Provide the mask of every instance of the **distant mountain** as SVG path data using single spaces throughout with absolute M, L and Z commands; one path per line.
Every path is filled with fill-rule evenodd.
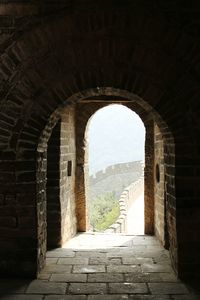
M 87 138 L 89 142 L 89 170 L 91 175 L 103 169 L 110 165 L 118 163 L 140 160 L 144 160 L 145 129 L 143 123 L 138 115 L 123 105 L 111 105 L 97 111 L 91 119 L 88 127 Z

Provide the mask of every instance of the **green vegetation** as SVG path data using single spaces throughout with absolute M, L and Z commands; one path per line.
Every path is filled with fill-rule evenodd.
M 90 207 L 90 224 L 94 231 L 102 231 L 106 230 L 109 226 L 113 224 L 118 217 L 120 212 L 118 199 L 116 199 L 114 192 L 108 192 L 91 200 L 89 205 Z

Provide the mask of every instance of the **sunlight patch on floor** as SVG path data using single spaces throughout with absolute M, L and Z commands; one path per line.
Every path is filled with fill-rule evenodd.
M 130 242 L 131 244 L 134 237 L 132 236 L 121 234 L 116 234 L 118 233 L 112 234 L 106 233 L 89 233 L 85 232 L 87 233 L 82 233 L 78 234 L 67 242 L 63 247 L 64 248 L 89 249 L 101 249 L 117 247 L 124 247 L 131 246 Z

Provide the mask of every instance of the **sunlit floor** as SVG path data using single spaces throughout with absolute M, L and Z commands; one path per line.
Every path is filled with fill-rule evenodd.
M 47 252 L 47 264 L 40 274 L 37 280 L 19 279 L 8 279 L 0 280 L 0 299 L 3 300 L 121 300 L 196 300 L 200 299 L 200 292 L 194 290 L 177 279 L 171 267 L 169 257 L 168 251 L 163 248 L 155 237 L 149 236 L 139 236 L 116 234 L 83 233 L 77 235 L 72 239 L 62 248 L 55 249 Z
M 137 198 L 135 200 L 129 210 L 127 216 L 127 234 L 139 235 L 143 235 L 144 233 L 144 193 L 140 193 L 142 194 Z

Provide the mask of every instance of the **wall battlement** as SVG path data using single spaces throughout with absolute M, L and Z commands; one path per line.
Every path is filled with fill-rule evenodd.
M 127 231 L 127 214 L 129 209 L 140 194 L 144 187 L 144 180 L 141 176 L 138 180 L 132 183 L 127 187 L 124 190 L 121 195 L 119 199 L 120 212 L 119 216 L 116 221 L 105 230 L 106 233 L 126 233 Z
M 99 182 L 106 179 L 108 177 L 114 175 L 134 172 L 138 172 L 140 175 L 140 177 L 143 173 L 143 169 L 144 165 L 143 161 L 131 161 L 133 162 L 121 163 L 109 166 L 103 170 L 97 172 L 96 174 L 89 177 L 90 184 L 91 186 L 94 185 Z

